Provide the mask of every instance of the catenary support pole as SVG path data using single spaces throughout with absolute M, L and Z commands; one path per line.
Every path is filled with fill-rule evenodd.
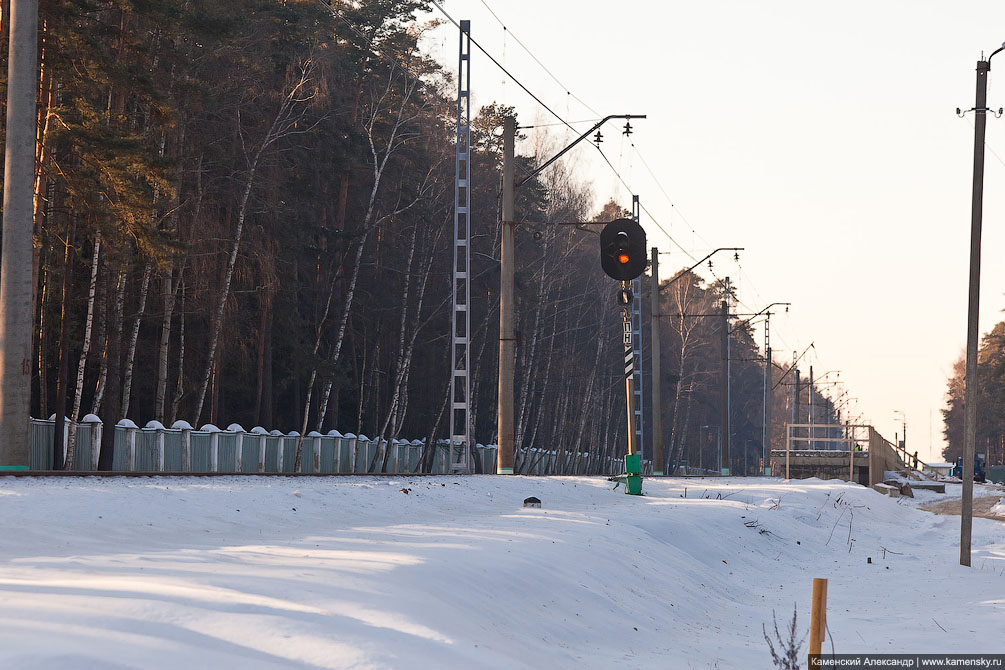
M 966 354 L 964 436 L 962 479 L 960 565 L 971 566 L 971 552 L 973 497 L 973 479 L 976 437 L 979 313 L 982 213 L 986 119 L 987 77 L 990 67 L 990 59 L 978 61 L 976 89 L 974 153 L 968 307 L 968 324 Z
M 729 456 L 729 391 L 728 387 L 729 363 L 729 353 L 728 349 L 729 329 L 728 300 L 724 298 L 721 302 L 722 319 L 721 330 L 721 340 L 720 345 L 722 358 L 721 373 L 722 377 L 721 382 L 721 460 L 720 473 L 728 476 L 730 463 Z
M 657 247 L 652 247 L 651 252 L 651 335 L 650 354 L 651 358 L 652 408 L 653 419 L 652 428 L 653 434 L 652 441 L 653 475 L 663 475 L 665 470 L 662 440 L 662 423 L 660 342 L 658 325 L 660 320 L 656 315 L 660 313 L 659 308 L 659 288 L 658 251 Z
M 633 353 L 635 357 L 635 367 L 632 380 L 634 399 L 633 397 L 635 434 L 634 441 L 636 448 L 644 457 L 645 431 L 644 410 L 645 406 L 644 397 L 643 361 L 642 352 L 642 310 L 643 294 L 642 290 L 643 280 L 641 275 L 630 281 L 630 286 L 633 296 L 631 307 L 632 321 Z M 632 221 L 640 223 L 640 204 L 638 195 L 632 195 Z
M 793 423 L 797 424 L 801 422 L 800 395 L 801 377 L 799 369 L 795 367 L 794 374 L 794 385 L 793 390 L 794 394 L 793 417 Z M 795 439 L 798 435 L 798 428 L 792 428 L 793 443 L 798 450 L 798 441 Z
M 471 226 L 470 149 L 470 21 L 461 19 L 459 35 L 457 117 L 455 151 L 454 218 L 451 343 L 450 430 L 450 472 L 467 473 L 471 471 L 470 463 L 473 444 L 470 393 L 470 283 L 469 279 Z
M 507 117 L 504 122 L 503 143 L 503 170 L 502 225 L 500 265 L 500 320 L 498 400 L 498 474 L 514 474 L 514 377 L 515 355 L 514 306 L 514 172 L 515 118 Z
M 769 390 L 771 386 L 771 358 L 770 335 L 770 312 L 769 310 L 765 323 L 765 360 L 763 377 L 762 422 L 762 474 L 768 477 L 771 473 L 770 460 L 770 420 L 771 404 L 769 400 Z
M 808 387 L 808 398 L 807 402 L 808 412 L 808 422 L 809 426 L 807 430 L 807 435 L 809 439 L 808 446 L 810 450 L 814 450 L 815 444 L 813 440 L 814 434 L 813 423 L 814 425 L 814 370 L 812 365 L 810 365 Z
M 32 282 L 35 146 L 36 141 L 37 59 L 37 33 L 38 17 L 37 0 L 12 0 L 10 4 L 10 28 L 8 69 L 5 168 L 3 205 L 2 257 L 0 261 L 0 467 L 27 468 L 29 464 L 29 422 L 31 387 L 31 342 L 33 327 Z

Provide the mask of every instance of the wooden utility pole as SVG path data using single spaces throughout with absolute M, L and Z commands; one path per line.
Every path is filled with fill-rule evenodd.
M 514 318 L 514 189 L 515 118 L 507 117 L 504 122 L 503 137 L 503 166 L 502 227 L 500 264 L 500 321 L 498 375 L 498 413 L 497 417 L 498 447 L 497 474 L 514 474 L 514 394 L 515 339 Z
M 665 470 L 662 440 L 661 368 L 660 354 L 659 321 L 659 291 L 658 250 L 656 246 L 651 248 L 651 288 L 650 292 L 651 302 L 651 362 L 652 404 L 653 422 L 652 426 L 653 434 L 652 443 L 653 475 L 663 475 Z
M 985 60 L 978 60 L 976 89 L 974 154 L 968 308 L 968 327 L 966 353 L 964 435 L 962 482 L 960 564 L 966 566 L 971 566 L 973 481 L 976 435 L 979 313 L 982 213 L 986 119 L 987 80 L 991 57 L 1005 49 L 1005 44 Z
M 29 464 L 29 421 L 31 390 L 31 351 L 33 324 L 32 276 L 36 131 L 37 69 L 37 35 L 38 15 L 37 0 L 11 0 L 7 95 L 6 139 L 3 207 L 2 256 L 0 260 L 0 466 L 26 468 Z

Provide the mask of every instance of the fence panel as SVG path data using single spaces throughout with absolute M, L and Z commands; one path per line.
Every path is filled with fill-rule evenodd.
M 136 429 L 126 426 L 115 426 L 112 470 L 125 471 L 130 468 L 130 446 L 134 445 L 132 468 L 137 471 L 158 471 L 161 461 L 165 472 L 183 472 L 185 463 L 183 454 L 185 434 L 179 429 Z M 236 430 L 236 424 L 231 431 L 193 430 L 188 432 L 191 473 L 213 472 L 213 445 L 216 441 L 216 472 L 258 472 L 263 435 L 260 428 L 251 433 Z M 378 441 L 348 433 L 345 437 L 334 431 L 330 435 L 304 437 L 301 472 L 366 474 L 379 451 Z M 583 474 L 592 466 L 605 473 L 620 474 L 623 469 L 623 458 L 592 458 L 589 453 L 574 454 L 558 450 L 528 448 L 520 450 L 521 469 L 528 474 Z M 421 441 L 386 442 L 386 465 L 377 471 L 402 474 L 418 472 L 425 448 Z M 294 472 L 296 453 L 296 435 L 282 435 L 275 431 L 265 436 L 265 472 Z M 52 421 L 31 419 L 30 446 L 30 467 L 35 470 L 51 470 L 54 426 Z M 73 470 L 90 471 L 96 462 L 96 454 L 92 453 L 92 444 L 101 431 L 101 423 L 87 421 L 78 424 Z M 431 473 L 449 474 L 451 462 L 459 459 L 461 446 L 454 447 L 451 460 L 451 448 L 444 439 L 434 446 Z M 498 455 L 497 445 L 479 445 L 476 449 L 484 473 L 496 473 Z M 644 473 L 651 472 L 652 462 L 643 461 Z M 317 443 L 320 454 L 315 468 L 315 447 Z
M 31 423 L 30 440 L 30 468 L 34 470 L 48 470 L 52 468 L 52 445 L 55 433 L 54 421 L 36 420 L 32 419 Z

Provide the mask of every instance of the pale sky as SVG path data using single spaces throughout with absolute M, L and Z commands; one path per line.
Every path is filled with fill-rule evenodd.
M 954 109 L 974 107 L 976 61 L 1005 42 L 1005 1 L 853 0 L 826 3 L 803 0 L 662 2 L 577 0 L 450 0 L 443 7 L 456 19 L 471 19 L 472 36 L 544 102 L 568 121 L 598 117 L 566 93 L 566 89 L 601 115 L 624 113 L 649 115 L 634 123 L 633 150 L 616 120 L 605 127 L 604 152 L 654 218 L 697 259 L 716 247 L 744 247 L 739 266 L 726 253 L 716 256 L 715 272 L 738 283 L 740 300 L 755 311 L 774 301 L 793 302 L 790 314 L 772 317 L 772 345 L 780 362 L 814 342 L 809 358 L 817 375 L 836 368 L 864 418 L 890 440 L 901 431 L 899 409 L 907 414 L 908 448 L 931 462 L 943 445 L 941 416 L 948 373 L 965 346 L 974 117 L 958 118 Z M 982 333 L 1005 317 L 1005 264 L 999 260 L 1005 241 L 1005 120 L 989 117 L 985 182 L 981 317 Z M 471 87 L 475 108 L 496 101 L 517 107 L 522 123 L 556 121 L 473 47 Z M 573 152 L 583 179 L 591 181 L 601 199 L 611 194 L 630 207 L 631 195 L 585 142 Z M 693 263 L 643 212 L 649 243 L 673 254 L 661 259 L 661 275 Z M 428 40 L 453 72 L 457 67 L 457 30 L 447 25 Z M 992 61 L 988 103 L 994 109 L 1005 104 L 1005 51 Z M 524 43 L 567 89 L 555 82 L 513 39 Z M 548 129 L 562 139 L 568 132 L 557 126 Z M 488 6 L 510 30 L 507 37 Z

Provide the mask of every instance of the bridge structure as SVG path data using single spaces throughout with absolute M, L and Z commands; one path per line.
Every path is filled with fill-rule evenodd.
M 923 470 L 927 465 L 917 457 L 917 453 L 909 454 L 902 446 L 894 444 L 884 438 L 869 424 L 824 424 L 790 423 L 785 426 L 785 449 L 771 450 L 771 466 L 773 475 L 797 479 L 815 477 L 822 479 L 840 479 L 870 486 L 883 483 L 887 472 L 903 470 Z

